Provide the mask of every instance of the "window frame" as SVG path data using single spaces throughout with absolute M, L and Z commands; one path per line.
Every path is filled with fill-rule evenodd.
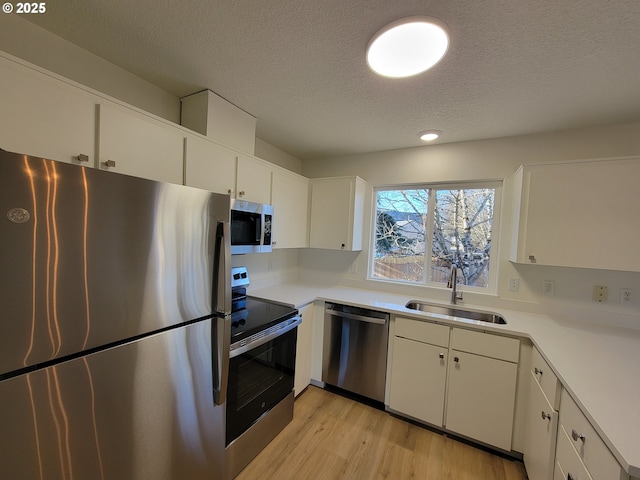
M 450 182 L 417 183 L 394 185 L 382 185 L 373 187 L 370 236 L 368 263 L 367 280 L 405 286 L 435 288 L 447 288 L 445 283 L 431 281 L 431 265 L 430 256 L 425 252 L 432 252 L 435 220 L 435 195 L 437 190 L 480 189 L 494 189 L 494 202 L 491 233 L 491 245 L 489 265 L 489 276 L 486 288 L 459 284 L 457 290 L 482 294 L 497 294 L 498 278 L 498 267 L 500 227 L 502 214 L 502 198 L 503 180 L 494 180 L 481 180 Z M 425 247 L 424 270 L 425 274 L 424 281 L 416 282 L 408 280 L 379 278 L 375 276 L 376 231 L 377 219 L 377 200 L 379 191 L 400 190 L 411 190 L 414 189 L 424 189 L 429 190 Z

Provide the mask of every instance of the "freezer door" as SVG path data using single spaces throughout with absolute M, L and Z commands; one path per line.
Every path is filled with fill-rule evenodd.
M 161 183 L 109 172 L 0 151 L 0 302 L 3 307 L 0 328 L 3 347 L 0 351 L 0 379 L 9 372 L 213 314 L 214 257 L 217 225 L 229 221 L 230 197 L 184 186 Z
M 204 320 L 185 327 L 180 327 L 133 342 L 0 382 L 0 478 L 16 480 L 100 479 L 173 480 L 222 479 L 224 470 L 224 407 L 214 407 L 212 396 L 212 379 L 211 320 Z

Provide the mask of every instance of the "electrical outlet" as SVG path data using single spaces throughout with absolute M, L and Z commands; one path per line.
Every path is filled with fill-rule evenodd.
M 519 278 L 515 277 L 510 277 L 509 280 L 508 290 L 514 292 L 518 292 L 519 290 Z
M 633 289 L 623 288 L 619 291 L 621 292 L 620 299 L 621 303 L 625 304 L 629 304 L 633 303 Z
M 606 286 L 602 286 L 596 285 L 593 289 L 593 298 L 592 296 L 593 301 L 599 303 L 603 303 L 607 302 L 608 298 L 608 287 Z
M 555 281 L 549 280 L 544 280 L 543 283 L 543 295 L 546 296 L 554 296 L 555 294 Z

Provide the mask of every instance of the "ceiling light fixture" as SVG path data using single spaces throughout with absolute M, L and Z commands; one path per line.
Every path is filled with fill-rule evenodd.
M 427 130 L 419 133 L 418 136 L 419 136 L 421 140 L 429 142 L 437 139 L 441 136 L 442 132 L 438 130 Z
M 444 57 L 449 45 L 449 38 L 446 27 L 442 22 L 434 18 L 426 16 L 411 16 L 393 22 L 385 26 L 374 35 L 367 46 L 367 63 L 372 70 L 380 75 L 388 77 L 399 78 L 412 76 L 425 71 L 437 64 Z

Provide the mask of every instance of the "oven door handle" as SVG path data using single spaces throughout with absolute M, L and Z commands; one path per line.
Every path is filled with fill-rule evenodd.
M 286 325 L 262 336 L 258 333 L 253 341 L 251 336 L 245 344 L 241 341 L 230 346 L 229 358 L 233 358 L 247 352 L 283 335 L 300 325 L 302 320 L 299 314 L 290 319 L 292 321 Z

